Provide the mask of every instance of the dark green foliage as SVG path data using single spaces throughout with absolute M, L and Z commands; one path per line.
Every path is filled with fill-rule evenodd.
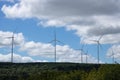
M 102 65 L 94 64 L 84 64 L 68 63 L 0 63 L 0 80 L 119 80 L 120 76 L 120 65 L 118 64 L 100 64 Z
M 120 80 L 119 77 L 120 79 L 120 65 L 104 65 L 102 66 L 101 66 L 99 70 L 98 75 L 101 75 L 103 77 L 98 77 L 99 79 L 97 80 Z

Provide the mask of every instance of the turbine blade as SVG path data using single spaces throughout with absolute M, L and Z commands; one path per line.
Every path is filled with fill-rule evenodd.
M 89 41 L 98 42 L 97 40 L 96 40 L 91 40 Z
M 17 28 L 16 26 L 13 32 L 12 36 L 14 39 L 14 33 L 16 32 Z
M 6 38 L 16 38 L 14 36 L 14 32 L 11 37 L 3 37 Z
M 4 37 L 7 38 L 13 38 L 11 37 Z
M 51 40 L 53 41 L 51 41 L 47 43 L 52 43 L 56 40 Z
M 77 50 L 83 51 L 83 49 L 74 49 Z
M 112 56 L 114 56 L 114 52 L 112 47 Z
M 103 35 L 99 37 L 98 41 L 100 41 L 102 39 Z
M 14 33 L 13 32 L 12 37 L 14 37 Z
M 88 54 L 88 50 L 87 49 L 86 54 Z
M 85 48 L 84 47 L 84 44 L 82 44 L 81 49 Z
M 102 45 L 99 43 L 97 44 L 99 45 L 101 49 L 103 49 Z
M 64 43 L 58 40 L 55 40 L 58 42 L 64 45 L 66 45 Z

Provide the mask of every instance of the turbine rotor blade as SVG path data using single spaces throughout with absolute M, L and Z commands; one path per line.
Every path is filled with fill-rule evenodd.
M 102 39 L 103 35 L 99 37 L 98 41 L 100 41 Z
M 76 49 L 74 50 L 79 50 L 83 52 L 83 49 Z
M 7 38 L 14 38 L 12 37 L 4 37 Z
M 84 47 L 84 44 L 82 44 L 81 49 L 85 48 Z
M 55 40 L 58 42 L 64 45 L 64 43 L 58 40 Z
M 112 56 L 114 56 L 114 52 L 112 48 Z
M 86 54 L 88 54 L 88 50 L 87 49 Z
M 90 40 L 90 41 L 98 43 L 98 41 L 96 40 Z
M 101 49 L 103 49 L 102 45 L 100 43 L 97 45 L 99 45 Z
M 12 34 L 12 37 L 14 37 L 14 33 L 17 31 L 17 27 L 16 26 Z
M 53 41 L 51 41 L 47 43 L 52 43 L 56 40 L 51 40 Z

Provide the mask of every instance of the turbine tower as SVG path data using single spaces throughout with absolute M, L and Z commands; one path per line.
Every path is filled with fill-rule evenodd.
M 113 58 L 112 56 L 113 64 L 115 63 L 115 59 L 114 54 L 115 56 L 113 49 L 112 50 L 112 54 Z
M 84 45 L 84 43 L 80 49 L 76 49 L 76 50 L 80 50 L 81 52 L 81 63 L 83 63 L 83 54 L 84 50 L 83 52 Z
M 103 36 L 100 36 L 98 40 L 90 40 L 97 43 L 97 51 L 98 63 L 99 65 L 99 58 L 100 48 L 101 46 L 100 41 Z
M 56 32 L 56 28 L 54 31 L 54 39 L 49 43 L 54 43 L 54 55 L 55 59 L 54 57 L 55 62 L 57 62 L 57 56 L 56 51 L 57 53 L 56 48 L 57 42 L 64 44 L 64 43 L 58 40 L 57 41 Z
M 11 37 L 7 37 L 7 38 L 11 38 L 11 63 L 13 63 L 13 59 L 14 47 L 14 37 L 15 39 L 14 35 L 14 31 Z
M 88 57 L 87 54 L 88 56 L 88 51 L 87 49 L 86 56 L 86 65 L 88 62 Z
M 13 60 L 14 47 L 14 38 L 15 40 L 14 34 L 16 31 L 17 27 L 16 27 L 13 32 L 12 36 L 11 37 L 7 37 L 7 38 L 11 38 L 11 63 L 15 62 Z

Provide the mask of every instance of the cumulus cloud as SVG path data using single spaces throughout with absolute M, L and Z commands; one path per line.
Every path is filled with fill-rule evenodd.
M 33 57 L 26 56 L 22 56 L 18 54 L 15 54 L 14 52 L 13 57 L 13 62 L 16 63 L 21 63 L 34 62 L 49 62 L 46 60 L 38 60 L 31 58 Z M 0 54 L 0 62 L 11 62 L 11 53 L 7 54 Z
M 120 10 L 119 5 L 120 1 L 116 0 L 100 0 L 102 1 L 96 0 L 98 1 L 94 0 L 83 0 L 85 1 L 81 0 L 77 0 L 75 1 L 69 0 L 20 0 L 20 2 L 15 4 L 16 5 L 10 6 L 8 6 L 4 5 L 2 9 L 5 14 L 9 13 L 8 14 L 7 17 L 13 17 L 12 14 L 16 14 L 13 16 L 18 17 L 35 17 L 39 18 L 46 17 L 59 17 L 63 16 L 62 17 L 68 16 L 72 17 L 70 16 L 84 16 L 88 15 L 86 16 L 97 15 L 106 15 L 110 14 L 108 15 L 117 14 Z M 17 9 L 18 13 L 15 13 L 11 11 L 16 11 Z M 27 16 L 28 15 L 30 16 Z
M 50 44 L 43 43 L 31 41 L 29 42 L 27 42 L 23 45 L 22 45 L 20 50 L 22 51 L 26 51 L 30 56 L 38 56 L 46 58 L 46 57 L 49 58 L 54 59 L 54 46 Z M 60 46 L 62 45 L 57 45 L 56 48 L 57 61 L 60 62 L 76 62 L 80 63 L 81 61 L 81 51 L 75 50 L 68 46 L 69 45 Z M 86 55 L 88 59 L 88 63 L 97 63 L 97 60 L 93 57 L 89 55 L 83 54 L 83 61 L 85 64 L 86 60 Z
M 34 60 L 30 57 L 23 56 L 16 54 L 14 54 L 13 58 L 14 62 L 34 62 L 36 60 Z M 1 61 L 4 62 L 10 62 L 11 60 L 11 54 L 5 54 L 7 55 L 0 54 L 0 63 Z
M 39 25 L 43 25 L 42 26 L 47 27 L 50 26 L 48 27 L 58 26 L 56 27 L 61 27 L 66 25 L 66 22 L 59 20 L 53 20 L 55 19 L 51 20 L 53 19 L 47 21 L 45 20 L 44 20 L 37 24 Z
M 64 27 L 68 30 L 74 30 L 76 31 L 76 35 L 84 39 L 86 43 L 90 43 L 88 40 L 91 38 L 97 38 L 102 35 L 104 35 L 102 43 L 106 45 L 106 41 L 110 43 L 117 43 L 120 41 L 118 38 L 116 41 L 116 37 L 119 37 L 120 31 L 119 33 L 120 25 L 119 21 L 120 19 L 120 1 L 118 0 L 74 0 L 76 1 L 70 0 L 20 0 L 20 1 L 16 3 L 13 5 L 3 5 L 1 9 L 7 18 L 36 18 L 40 20 L 39 25 L 42 25 L 46 27 L 56 26 L 57 27 Z
M 80 57 L 75 57 L 77 58 L 73 57 L 75 58 L 71 57 L 67 58 L 69 57 L 66 58 L 64 57 L 59 59 L 58 58 L 58 62 L 70 62 L 77 63 L 81 63 L 81 61 Z M 89 55 L 87 55 L 87 63 L 97 63 L 98 62 L 97 59 Z M 83 55 L 83 63 L 86 63 L 86 55 Z M 103 63 L 101 60 L 100 63 Z
M 107 52 L 107 57 L 112 58 L 113 58 L 114 55 L 114 58 L 119 59 L 120 59 L 120 45 L 113 45 L 112 48 L 111 46 Z
M 14 54 L 14 62 L 48 62 L 48 60 L 35 60 L 31 58 L 31 57 L 36 56 L 38 56 L 44 58 L 53 59 L 54 61 L 54 48 L 55 48 L 52 44 L 48 43 L 44 43 L 31 41 L 25 41 L 25 38 L 23 34 L 21 33 L 14 33 L 14 37 L 15 37 L 14 41 L 14 45 L 15 47 L 18 46 L 18 49 L 15 49 L 15 52 L 24 52 L 30 56 L 32 56 L 30 57 L 18 55 L 19 54 Z M 77 50 L 76 50 L 67 45 L 56 45 L 57 57 L 57 61 L 60 62 L 76 62 L 80 63 L 81 61 L 81 52 L 83 51 Z M 13 34 L 12 32 L 8 32 L 0 31 L 0 46 L 1 50 L 5 49 L 3 48 L 7 49 L 8 46 L 11 46 L 11 40 L 12 40 L 11 38 Z M 94 57 L 90 55 L 86 55 L 85 52 L 83 55 L 83 61 L 85 64 L 86 60 L 86 56 L 87 56 L 89 64 L 90 63 L 97 63 L 96 57 L 95 59 Z M 6 54 L 7 55 L 1 54 L 0 55 L 0 61 L 7 62 L 9 62 L 11 58 L 11 54 Z M 6 53 L 6 51 L 4 52 L 5 53 Z M 2 52 L 4 51 L 0 51 Z
M 27 53 L 29 53 L 31 56 L 42 56 L 43 55 L 43 56 L 47 56 L 48 54 L 50 57 L 51 55 L 53 55 L 53 51 L 55 51 L 53 50 L 55 48 L 51 44 L 45 44 L 46 43 L 34 42 L 34 41 L 27 42 L 24 44 L 21 47 L 20 49 L 21 51 L 27 51 Z M 50 55 L 49 55 L 50 54 Z
M 13 32 L 9 32 L 8 30 L 8 32 L 0 31 L 0 47 L 6 47 L 11 45 L 12 44 L 12 40 Z M 24 43 L 25 39 L 24 41 L 24 37 L 22 33 L 15 33 L 14 36 L 14 44 L 15 46 L 18 45 L 22 45 L 20 44 Z

